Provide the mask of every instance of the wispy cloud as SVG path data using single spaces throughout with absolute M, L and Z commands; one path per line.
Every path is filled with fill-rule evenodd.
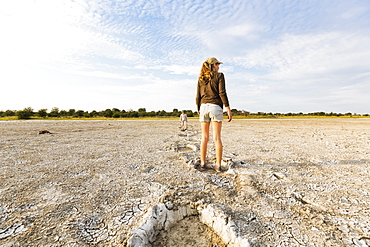
M 369 91 L 370 46 L 369 17 L 370 4 L 367 0 L 338 1 L 334 4 L 329 1 L 298 1 L 182 0 L 160 0 L 156 1 L 142 0 L 94 0 L 36 1 L 21 0 L 0 2 L 0 24 L 2 35 L 0 42 L 0 66 L 3 71 L 1 81 L 10 82 L 2 86 L 2 90 L 13 91 L 23 87 L 31 94 L 39 94 L 41 87 L 54 87 L 65 93 L 85 90 L 85 96 L 76 98 L 71 104 L 90 110 L 98 106 L 113 107 L 124 102 L 124 106 L 134 109 L 138 107 L 166 108 L 195 109 L 194 100 L 195 87 L 201 64 L 208 56 L 216 56 L 225 63 L 220 67 L 225 74 L 232 107 L 255 111 L 314 111 L 324 108 L 330 111 L 347 111 L 366 112 L 369 101 L 363 92 Z M 0 108 L 11 109 L 29 106 L 45 108 L 55 106 L 68 107 L 62 97 L 52 97 L 37 102 L 25 92 L 17 103 L 7 96 L 0 99 Z

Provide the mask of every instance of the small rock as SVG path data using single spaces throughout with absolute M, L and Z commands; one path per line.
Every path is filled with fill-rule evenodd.
M 50 131 L 46 130 L 41 130 L 41 132 L 40 130 L 38 134 L 52 134 Z
M 285 175 L 284 174 L 275 172 L 275 173 L 272 174 L 278 179 L 280 179 L 280 180 L 285 178 Z

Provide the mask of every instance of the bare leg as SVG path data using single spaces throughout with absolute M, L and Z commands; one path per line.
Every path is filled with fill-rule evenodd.
M 220 169 L 221 165 L 223 149 L 221 137 L 222 121 L 218 122 L 214 121 L 213 123 L 212 121 L 213 135 L 213 139 L 215 143 L 216 151 L 216 164 L 215 169 L 218 170 Z
M 206 157 L 208 145 L 209 137 L 210 122 L 201 122 L 202 137 L 201 144 L 201 164 L 203 167 L 206 163 Z

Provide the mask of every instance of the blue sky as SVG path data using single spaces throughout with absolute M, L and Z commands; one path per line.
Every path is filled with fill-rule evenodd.
M 6 0 L 0 2 L 0 77 L 1 85 L 0 110 L 19 110 L 27 107 L 52 109 L 100 110 L 115 108 L 126 110 L 144 108 L 148 110 L 196 109 L 195 94 L 197 79 L 202 63 L 206 58 L 214 56 L 224 63 L 220 69 L 225 75 L 229 100 L 232 108 L 254 112 L 335 112 L 370 113 L 370 1 L 366 0 L 209 0 L 202 1 L 198 0 L 151 0 Z

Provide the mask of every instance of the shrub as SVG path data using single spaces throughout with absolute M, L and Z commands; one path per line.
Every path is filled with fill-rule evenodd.
M 73 115 L 73 117 L 80 118 L 85 116 L 85 112 L 83 110 L 80 110 L 76 111 Z
M 37 113 L 38 116 L 44 118 L 48 117 L 47 116 L 47 109 L 40 109 Z
M 17 111 L 16 116 L 17 114 L 18 119 L 30 119 L 32 115 L 33 116 L 34 114 L 33 109 L 29 107 L 27 108 L 23 109 L 25 110 Z
M 109 118 L 111 118 L 113 115 L 113 113 L 111 109 L 106 109 L 103 113 L 104 117 Z
M 121 113 L 119 112 L 114 112 L 112 116 L 114 118 L 120 118 L 121 117 Z
M 5 116 L 15 116 L 16 115 L 16 111 L 10 110 L 6 110 L 5 112 Z
M 60 117 L 60 115 L 59 108 L 55 107 L 53 108 L 52 108 L 51 112 L 48 114 L 50 118 L 51 117 Z

